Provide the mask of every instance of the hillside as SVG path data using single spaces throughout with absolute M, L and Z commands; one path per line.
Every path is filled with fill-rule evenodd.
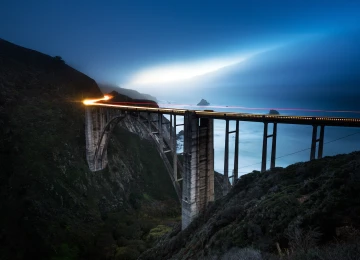
M 242 176 L 237 183 L 231 190 L 228 195 L 216 201 L 184 231 L 177 230 L 172 232 L 153 248 L 143 254 L 139 259 L 280 259 L 282 254 L 282 259 L 319 259 L 323 260 L 340 259 L 360 259 L 360 151 L 345 155 L 339 155 L 309 162 L 293 164 L 285 168 L 278 168 L 262 173 L 256 171 Z
M 114 91 L 122 95 L 128 96 L 129 98 L 136 99 L 146 99 L 151 100 L 156 102 L 157 101 L 156 97 L 152 96 L 148 94 L 140 93 L 138 91 L 130 89 L 122 88 L 115 85 L 108 84 L 104 84 L 100 83 L 99 86 L 99 87 L 103 93 L 109 93 L 113 91 Z
M 56 58 L 0 40 L 0 244 L 0 259 L 135 259 L 142 252 L 152 246 L 153 241 L 159 234 L 158 230 L 167 230 L 177 221 L 180 214 L 180 208 L 176 195 L 164 166 L 152 142 L 147 139 L 120 127 L 116 129 L 109 145 L 109 166 L 101 172 L 90 172 L 85 158 L 84 115 L 84 108 L 81 102 L 84 98 L 103 96 L 94 80 L 70 67 L 60 57 Z M 136 123 L 129 119 L 128 123 L 135 129 Z

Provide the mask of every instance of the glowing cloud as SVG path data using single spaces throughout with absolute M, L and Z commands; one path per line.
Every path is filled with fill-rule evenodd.
M 181 64 L 173 64 L 169 65 L 146 70 L 137 74 L 134 78 L 131 83 L 133 85 L 141 85 L 173 82 L 186 80 L 209 73 L 216 71 L 225 67 L 230 66 L 244 61 L 247 59 L 244 57 L 237 57 L 235 58 L 219 59 L 203 60 L 205 61 L 187 63 Z

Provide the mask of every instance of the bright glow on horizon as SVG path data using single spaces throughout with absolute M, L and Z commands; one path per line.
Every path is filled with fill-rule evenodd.
M 207 60 L 193 63 L 175 64 L 155 68 L 146 70 L 137 74 L 131 83 L 131 85 L 141 85 L 173 82 L 186 80 L 209 73 L 213 72 L 226 67 L 245 61 L 248 58 L 242 57 L 235 57 L 237 58 L 217 59 Z
M 158 84 L 190 80 L 196 77 L 211 73 L 236 64 L 241 63 L 257 55 L 280 47 L 286 45 L 286 42 L 281 44 L 274 44 L 264 48 L 244 54 L 245 53 L 235 53 L 230 56 L 224 57 L 212 58 L 190 62 L 168 64 L 168 65 L 159 66 L 143 70 L 136 74 L 128 84 L 130 88 L 135 86 L 135 88 L 142 86 L 148 86 L 152 84 Z

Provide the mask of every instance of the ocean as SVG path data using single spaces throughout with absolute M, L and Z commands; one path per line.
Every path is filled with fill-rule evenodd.
M 197 106 L 193 99 L 184 100 L 160 101 L 160 107 L 166 107 L 192 109 L 196 110 L 211 109 L 215 111 L 267 114 L 270 108 L 277 109 L 281 115 L 327 116 L 350 117 L 360 118 L 360 113 L 355 110 L 360 106 L 356 103 L 342 102 L 335 102 L 323 99 L 319 100 L 313 99 L 306 102 L 301 101 L 297 102 L 286 100 L 269 100 L 249 97 L 241 100 L 235 97 L 230 97 L 223 94 L 219 100 L 219 95 L 208 98 L 204 97 L 211 105 L 207 107 L 201 107 Z M 310 157 L 310 150 L 312 134 L 312 126 L 282 124 L 278 124 L 276 158 L 276 167 L 285 167 L 294 163 L 308 161 Z M 262 144 L 264 123 L 246 122 L 240 122 L 239 127 L 240 131 L 239 136 L 239 176 L 261 168 Z M 324 146 L 323 156 L 330 156 L 360 150 L 360 128 L 336 127 L 325 127 Z M 217 172 L 224 173 L 225 127 L 225 120 L 214 120 L 214 141 L 215 163 L 214 167 Z M 229 140 L 229 177 L 232 173 L 234 162 L 235 134 L 231 134 Z M 268 139 L 267 163 L 267 168 L 270 168 L 271 142 L 271 138 Z M 229 130 L 235 130 L 235 122 L 230 120 L 230 126 Z M 268 134 L 272 134 L 272 124 L 269 123 Z M 177 122 L 183 123 L 183 118 L 178 115 Z M 178 127 L 177 132 L 184 128 Z M 295 109 L 308 109 L 306 110 L 297 110 Z M 178 152 L 183 152 L 181 148 Z M 318 136 L 320 129 L 318 128 Z

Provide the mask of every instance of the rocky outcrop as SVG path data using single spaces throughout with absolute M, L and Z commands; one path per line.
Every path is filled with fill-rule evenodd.
M 176 134 L 177 146 L 177 150 L 179 150 L 183 149 L 184 143 L 184 132 L 185 131 L 181 130 Z
M 269 112 L 269 115 L 279 115 L 280 113 L 276 110 L 271 109 Z
M 200 99 L 202 100 L 196 105 L 199 106 L 206 106 L 210 105 L 210 103 L 204 99 Z

